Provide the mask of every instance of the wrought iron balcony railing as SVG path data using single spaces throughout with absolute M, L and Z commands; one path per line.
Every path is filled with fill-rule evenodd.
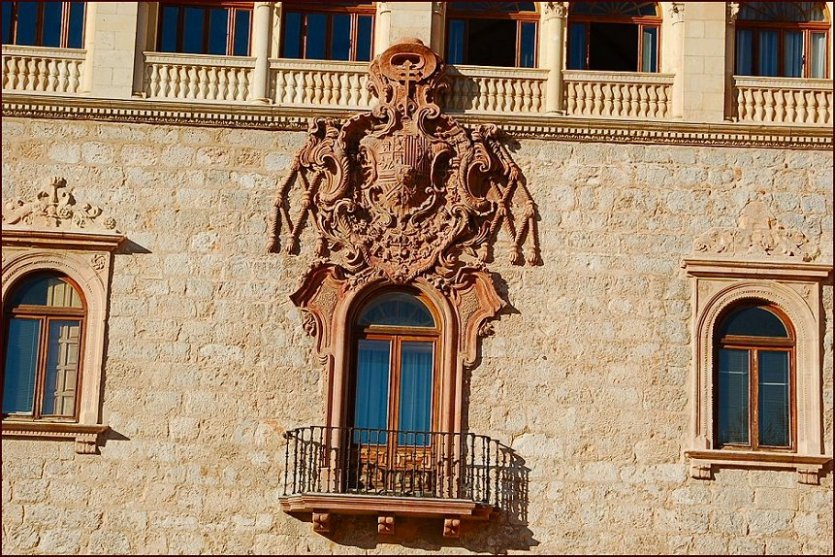
M 347 427 L 309 426 L 286 432 L 284 496 L 303 494 L 344 494 L 467 500 L 500 509 L 505 501 L 516 499 L 514 492 L 518 489 L 517 472 L 512 453 L 498 442 L 485 436 L 468 433 L 406 431 Z

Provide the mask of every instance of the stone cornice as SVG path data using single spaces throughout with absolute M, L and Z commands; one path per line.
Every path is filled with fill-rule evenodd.
M 646 121 L 569 117 L 553 115 L 488 114 L 462 113 L 455 116 L 466 126 L 490 123 L 496 124 L 513 137 L 570 141 L 713 146 L 793 148 L 831 150 L 833 133 L 831 127 L 777 126 L 731 123 L 651 122 Z M 311 116 L 345 119 L 357 114 L 359 110 L 325 107 L 291 107 L 250 104 L 233 105 L 221 103 L 164 101 L 143 99 L 102 99 L 7 93 L 2 98 L 2 116 L 9 117 L 49 118 L 157 124 L 245 128 L 271 130 L 306 131 Z

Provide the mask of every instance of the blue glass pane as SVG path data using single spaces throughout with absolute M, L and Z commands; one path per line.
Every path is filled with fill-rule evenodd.
M 80 296 L 73 286 L 60 278 L 49 275 L 39 275 L 27 280 L 16 289 L 9 300 L 10 307 L 21 305 L 29 305 L 74 308 L 82 309 L 83 305 Z
M 283 43 L 282 48 L 283 56 L 287 58 L 301 58 L 302 54 L 301 47 L 301 37 L 302 15 L 295 12 L 289 12 L 284 15 Z
M 178 20 L 180 8 L 176 6 L 163 6 L 161 17 L 161 26 L 159 44 L 159 48 L 161 52 L 177 52 L 178 24 Z
M 347 14 L 336 14 L 332 16 L 332 27 L 330 51 L 330 59 L 346 61 L 350 59 L 351 41 L 351 16 Z
M 354 427 L 357 428 L 354 433 L 354 442 L 363 443 L 387 443 L 386 435 L 366 430 L 386 430 L 388 423 L 388 403 L 390 364 L 390 341 L 368 340 L 359 340 L 358 347 L 355 399 Z
M 2 14 L 0 14 L 0 19 L 2 19 L 2 44 L 10 44 L 12 39 L 12 12 L 13 2 L 2 2 Z
M 35 45 L 37 32 L 37 15 L 39 4 L 35 2 L 17 2 L 17 37 L 16 44 L 21 45 Z
M 402 432 L 398 436 L 398 444 L 425 446 L 429 444 L 429 435 L 415 435 L 414 432 L 431 432 L 432 396 L 433 348 L 432 342 L 402 342 L 401 348 L 400 398 L 399 403 L 398 429 Z
M 35 378 L 40 336 L 40 321 L 31 319 L 11 318 L 9 321 L 8 340 L 4 370 L 3 399 L 3 413 L 21 413 L 32 414 L 33 408 Z
M 207 53 L 217 55 L 227 55 L 228 25 L 228 10 L 224 8 L 214 8 L 208 11 L 209 23 L 208 50 Z
M 43 24 L 42 29 L 43 32 L 41 46 L 60 47 L 62 9 L 62 2 L 44 2 Z
M 395 292 L 382 295 L 372 301 L 362 312 L 358 321 L 358 325 L 365 326 L 375 325 L 390 326 L 421 327 L 434 327 L 434 320 L 426 307 L 413 295 L 402 292 Z
M 233 55 L 238 56 L 249 56 L 250 34 L 250 25 L 251 11 L 238 9 L 235 16 L 235 31 L 233 49 Z
M 305 58 L 310 59 L 326 59 L 326 50 L 327 16 L 323 14 L 307 14 L 307 26 L 305 35 L 306 47 Z
M 823 2 L 785 2 L 745 2 L 741 3 L 738 20 L 793 22 L 826 21 Z
M 464 58 L 465 39 L 466 25 L 465 21 L 452 19 L 449 25 L 449 35 L 447 43 L 447 62 L 451 64 L 464 64 Z
M 65 416 L 73 416 L 75 412 L 75 402 L 79 356 L 79 344 L 81 324 L 80 320 L 50 320 L 48 328 L 46 372 L 42 408 L 42 415 Z
M 803 67 L 803 33 L 800 31 L 788 31 L 784 33 L 784 46 L 783 48 L 784 60 L 783 77 L 802 77 Z
M 83 48 L 83 42 L 84 20 L 85 6 L 85 2 L 71 2 L 70 7 L 68 38 L 67 46 L 70 48 Z
M 778 76 L 778 31 L 767 31 L 763 30 L 759 32 L 758 76 Z
M 736 64 L 735 75 L 748 76 L 753 75 L 753 32 L 749 29 L 737 29 L 735 51 L 736 49 Z
M 732 312 L 722 323 L 720 330 L 720 336 L 730 335 L 771 337 L 788 338 L 788 332 L 780 319 L 770 311 L 759 307 L 745 307 Z
M 790 394 L 788 353 L 772 351 L 759 351 L 759 441 L 761 445 L 786 447 L 790 445 L 789 392 Z
M 569 52 L 568 69 L 579 70 L 585 69 L 586 63 L 586 26 L 583 24 L 571 24 L 569 27 Z
M 643 29 L 642 54 L 642 72 L 657 72 L 657 56 L 658 44 L 657 39 L 658 29 L 653 27 L 652 28 L 646 27 Z
M 749 444 L 749 352 L 744 350 L 720 349 L 719 354 L 718 383 L 718 440 L 719 446 L 730 443 L 737 444 Z
M 520 46 L 521 50 L 519 63 L 520 67 L 526 67 L 531 68 L 535 66 L 536 44 L 536 23 L 521 23 L 521 35 Z
M 183 35 L 182 52 L 187 53 L 204 53 L 204 46 L 203 42 L 206 11 L 201 8 L 186 7 L 184 10 Z
M 361 61 L 370 61 L 372 56 L 372 38 L 373 18 L 370 16 L 358 16 L 357 45 L 356 60 Z

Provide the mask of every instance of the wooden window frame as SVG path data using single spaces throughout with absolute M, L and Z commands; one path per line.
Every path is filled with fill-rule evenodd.
M 373 58 L 374 38 L 376 23 L 376 7 L 374 3 L 361 4 L 353 6 L 330 5 L 326 3 L 305 4 L 301 3 L 283 3 L 282 8 L 282 39 L 280 47 L 281 57 L 285 57 L 284 43 L 286 20 L 286 13 L 299 13 L 302 17 L 302 26 L 299 38 L 299 45 L 300 59 L 308 60 L 307 53 L 307 17 L 311 14 L 326 15 L 325 49 L 326 53 L 325 60 L 333 61 L 331 50 L 333 22 L 333 16 L 347 14 L 351 16 L 350 23 L 350 31 L 351 35 L 349 57 L 348 61 L 355 62 L 357 58 L 359 16 L 371 16 L 371 46 L 370 58 Z
M 793 326 L 787 315 L 773 304 L 759 303 L 755 304 L 739 304 L 728 308 L 719 321 L 720 325 L 735 311 L 744 308 L 759 308 L 774 314 L 785 328 L 789 336 L 785 338 L 754 336 L 728 335 L 716 338 L 714 342 L 716 353 L 714 357 L 714 387 L 718 390 L 714 397 L 714 416 L 719 417 L 718 375 L 719 371 L 719 351 L 723 349 L 744 350 L 748 355 L 748 435 L 749 443 L 725 443 L 716 447 L 721 450 L 744 450 L 794 453 L 797 449 L 796 372 L 796 361 L 795 352 L 796 338 Z M 789 387 L 789 446 L 762 445 L 759 441 L 759 360 L 758 356 L 761 351 L 788 353 L 789 371 L 788 377 Z M 714 439 L 718 439 L 719 419 L 714 419 Z
M 475 19 L 482 20 L 512 20 L 516 22 L 515 46 L 515 68 L 521 68 L 521 47 L 522 27 L 523 23 L 535 23 L 534 56 L 532 68 L 537 68 L 539 58 L 540 14 L 538 9 L 532 12 L 504 12 L 500 11 L 486 12 L 458 11 L 451 9 L 447 12 L 445 24 L 445 37 L 444 54 L 448 51 L 450 36 L 450 26 L 454 20 L 463 20 L 465 28 L 465 36 L 469 37 L 469 20 Z M 469 65 L 469 43 L 465 39 L 464 46 L 464 56 L 465 62 L 461 65 Z
M 752 30 L 752 75 L 758 77 L 756 61 L 759 54 L 759 31 L 774 31 L 778 32 L 777 63 L 777 76 L 762 76 L 766 77 L 784 77 L 785 69 L 784 51 L 785 45 L 784 37 L 787 32 L 802 32 L 803 53 L 802 76 L 793 79 L 811 78 L 811 65 L 809 61 L 811 50 L 811 39 L 812 33 L 821 32 L 825 33 L 825 44 L 824 77 L 819 79 L 829 79 L 830 44 L 829 37 L 831 24 L 829 21 L 819 22 L 791 22 L 748 20 L 736 20 L 734 39 L 738 40 L 740 30 Z M 737 66 L 736 53 L 734 52 L 734 67 L 735 76 Z
M 3 362 L 3 384 L 5 384 L 5 365 L 9 339 L 9 325 L 12 317 L 39 321 L 40 336 L 37 357 L 32 414 L 2 413 L 3 419 L 12 418 L 19 420 L 70 422 L 78 421 L 83 378 L 85 337 L 87 329 L 87 302 L 79 285 L 71 278 L 60 273 L 38 272 L 24 277 L 13 286 L 12 294 L 19 291 L 29 281 L 42 277 L 50 276 L 61 280 L 72 286 L 82 302 L 82 309 L 33 305 L 20 305 L 9 308 L 3 316 L 4 332 L 1 357 Z M 54 320 L 68 320 L 71 319 L 80 321 L 81 332 L 79 340 L 75 399 L 72 416 L 52 415 L 43 415 L 46 374 L 46 364 L 49 342 L 49 323 Z
M 201 55 L 251 57 L 254 12 L 254 3 L 230 1 L 220 2 L 193 2 L 186 0 L 176 2 L 166 3 L 160 3 L 160 7 L 157 25 L 157 40 L 156 47 L 158 51 L 162 51 L 162 27 L 164 23 L 164 7 L 180 7 L 177 17 L 176 52 L 183 53 L 184 29 L 184 20 L 185 8 L 201 8 L 204 13 L 204 28 L 201 48 L 203 52 L 199 53 L 187 53 Z M 207 23 L 209 10 L 218 8 L 228 8 L 226 34 L 226 51 L 225 55 L 208 54 L 210 38 L 210 27 Z M 250 12 L 249 25 L 249 38 L 246 55 L 233 55 L 236 29 L 236 19 L 239 11 L 246 11 Z
M 662 35 L 661 31 L 662 19 L 658 13 L 654 16 L 598 16 L 582 14 L 574 14 L 569 10 L 567 22 L 567 29 L 573 24 L 580 24 L 584 26 L 585 40 L 584 66 L 583 71 L 589 71 L 590 45 L 590 23 L 599 23 L 633 24 L 638 26 L 637 55 L 637 73 L 660 73 L 662 65 L 661 55 L 662 51 Z M 657 29 L 656 66 L 657 70 L 653 72 L 643 69 L 643 32 L 645 28 L 653 28 Z M 567 43 L 566 60 L 571 60 L 571 42 L 567 32 L 568 39 Z M 656 12 L 659 8 L 656 2 Z
M 67 1 L 63 1 L 61 8 L 61 24 L 59 46 L 56 48 L 76 48 L 68 46 L 69 38 L 69 29 L 70 11 L 72 2 Z M 46 5 L 42 2 L 37 2 L 37 9 L 35 39 L 35 45 L 26 45 L 31 46 L 43 47 L 44 17 Z M 11 2 L 11 16 L 10 45 L 17 45 L 18 31 L 18 6 L 21 2 Z M 87 2 L 81 2 L 84 6 L 84 13 L 81 36 L 82 38 L 82 46 L 78 48 L 83 48 L 86 32 Z

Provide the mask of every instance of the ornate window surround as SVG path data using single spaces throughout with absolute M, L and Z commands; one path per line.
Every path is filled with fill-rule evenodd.
M 691 437 L 685 455 L 689 460 L 691 477 L 711 480 L 713 469 L 725 466 L 752 468 L 784 468 L 797 470 L 800 483 L 818 484 L 820 473 L 833 457 L 824 455 L 821 406 L 822 386 L 821 368 L 823 324 L 822 285 L 832 281 L 833 265 L 812 262 L 820 253 L 801 233 L 778 227 L 762 201 L 753 201 L 742 212 L 739 228 L 713 229 L 695 241 L 695 255 L 683 260 L 682 265 L 692 283 L 692 345 L 693 351 Z M 725 309 L 745 300 L 758 300 L 773 304 L 786 314 L 796 332 L 796 413 L 797 417 L 796 452 L 747 451 L 715 448 L 714 431 L 714 331 Z
M 84 335 L 78 420 L 72 423 L 41 420 L 2 419 L 2 436 L 20 438 L 68 438 L 74 440 L 76 453 L 95 454 L 101 435 L 109 428 L 100 421 L 100 398 L 112 253 L 126 237 L 116 231 L 113 219 L 99 218 L 101 210 L 88 204 L 78 208 L 71 194 L 63 190 L 66 184 L 64 180 L 55 178 L 30 201 L 14 199 L 5 204 L 3 216 L 2 255 L 2 297 L 5 302 L 9 293 L 21 280 L 35 272 L 48 271 L 62 273 L 70 278 L 79 286 L 87 305 L 86 331 Z

